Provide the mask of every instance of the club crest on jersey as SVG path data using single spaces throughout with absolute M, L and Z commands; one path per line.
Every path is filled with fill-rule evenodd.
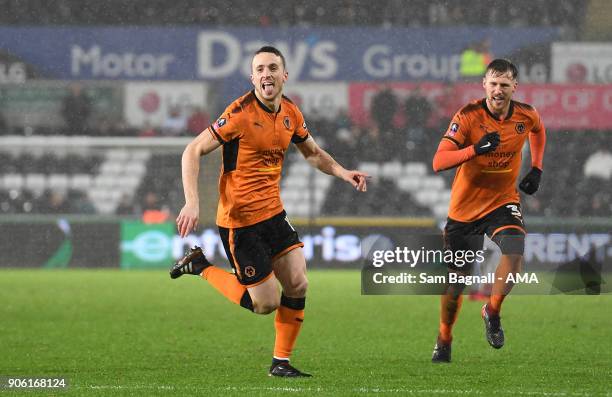
M 283 123 L 286 128 L 286 129 L 290 129 L 291 125 L 290 124 L 290 120 L 288 116 L 285 116 L 283 120 Z
M 255 274 L 255 268 L 252 266 L 246 266 L 244 271 L 246 276 L 249 277 L 253 277 Z
M 447 133 L 448 136 L 453 137 L 455 136 L 459 129 L 459 125 L 456 123 L 452 123 L 450 127 L 448 132 Z
M 214 123 L 213 127 L 216 129 L 220 128 L 221 127 L 226 124 L 226 119 L 224 118 L 220 118 Z
M 516 122 L 515 128 L 518 134 L 521 134 L 525 132 L 525 124 L 522 122 L 518 122 L 517 124 Z

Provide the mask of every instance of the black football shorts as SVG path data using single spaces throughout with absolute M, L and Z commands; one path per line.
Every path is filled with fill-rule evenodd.
M 299 239 L 298 234 L 286 218 L 286 211 L 282 212 L 268 219 L 250 226 L 230 229 L 219 227 L 220 236 L 227 256 L 236 275 L 241 284 L 250 287 L 260 284 L 272 274 L 272 262 L 277 258 L 298 247 L 303 247 L 303 243 Z
M 526 231 L 519 203 L 509 203 L 503 205 L 481 218 L 471 222 L 461 222 L 448 218 L 444 231 L 444 248 L 455 252 L 461 250 L 465 251 L 468 250 L 475 252 L 483 248 L 484 238 L 485 233 L 500 247 L 502 254 L 507 255 L 513 254 L 522 255 L 524 250 L 524 238 Z M 454 266 L 448 266 L 454 270 L 470 270 L 473 261 L 459 269 Z

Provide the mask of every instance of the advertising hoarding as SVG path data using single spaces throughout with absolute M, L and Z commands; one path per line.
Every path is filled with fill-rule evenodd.
M 263 45 L 274 45 L 284 53 L 291 80 L 296 81 L 368 81 L 421 80 L 454 81 L 459 78 L 459 55 L 469 45 L 487 38 L 496 43 L 494 56 L 509 56 L 521 48 L 550 43 L 559 37 L 559 30 L 555 28 L 492 28 L 470 27 L 435 28 L 397 28 L 392 30 L 381 28 L 238 28 L 228 29 L 140 27 L 89 28 L 47 27 L 1 27 L 2 43 L 0 49 L 13 64 L 22 64 L 20 71 L 6 72 L 13 79 L 22 79 L 23 71 L 30 67 L 40 78 L 71 80 L 189 80 L 222 81 L 226 79 L 243 80 L 249 76 L 252 54 Z
M 612 86 L 600 86 L 580 84 L 522 84 L 520 82 L 513 98 L 518 101 L 528 103 L 536 108 L 540 114 L 547 129 L 557 130 L 578 129 L 591 129 L 608 130 L 612 128 Z M 415 89 L 418 84 L 407 82 L 396 82 L 394 83 L 354 83 L 349 85 L 349 106 L 351 119 L 360 124 L 365 124 L 369 122 L 370 114 L 369 110 L 372 99 L 378 92 L 388 87 L 400 98 L 407 98 Z M 484 90 L 479 83 L 461 83 L 452 86 L 453 100 L 458 105 L 453 111 L 458 111 L 461 106 L 475 99 L 480 99 L 484 97 Z M 427 82 L 419 85 L 423 94 L 433 103 L 437 103 L 441 95 L 448 95 L 446 90 L 448 86 L 441 83 Z M 451 112 L 447 117 L 453 117 Z

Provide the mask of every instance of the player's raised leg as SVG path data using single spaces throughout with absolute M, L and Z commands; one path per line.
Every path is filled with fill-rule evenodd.
M 201 248 L 196 246 L 188 251 L 181 259 L 174 264 L 170 270 L 170 276 L 174 279 L 186 274 L 201 276 L 202 278 L 206 280 L 220 293 L 232 302 L 241 306 L 249 310 L 254 311 L 252 299 L 246 287 L 240 283 L 235 274 L 228 272 L 223 269 L 213 265 L 206 258 Z
M 200 275 L 207 267 L 211 266 L 200 247 L 196 246 L 188 250 L 183 257 L 176 262 L 171 268 L 169 273 L 171 278 L 174 279 L 178 278 L 185 274 L 196 275 Z
M 306 263 L 302 249 L 298 247 L 274 259 L 273 264 L 274 273 L 282 286 L 282 293 L 275 319 L 275 326 L 276 334 L 272 364 L 269 374 L 273 376 L 292 377 L 309 377 L 310 375 L 302 372 L 289 364 L 290 358 L 304 319 L 305 298 L 308 285 L 306 274 Z

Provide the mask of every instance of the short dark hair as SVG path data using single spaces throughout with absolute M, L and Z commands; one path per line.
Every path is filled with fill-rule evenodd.
M 501 75 L 505 74 L 509 72 L 513 79 L 518 79 L 518 70 L 516 66 L 510 61 L 506 59 L 500 59 L 496 59 L 489 63 L 485 72 L 485 75 L 491 72 L 495 75 Z
M 254 56 L 261 53 L 271 53 L 276 55 L 280 57 L 283 65 L 283 68 L 286 69 L 286 63 L 284 55 L 276 48 L 272 46 L 264 46 L 255 52 Z

